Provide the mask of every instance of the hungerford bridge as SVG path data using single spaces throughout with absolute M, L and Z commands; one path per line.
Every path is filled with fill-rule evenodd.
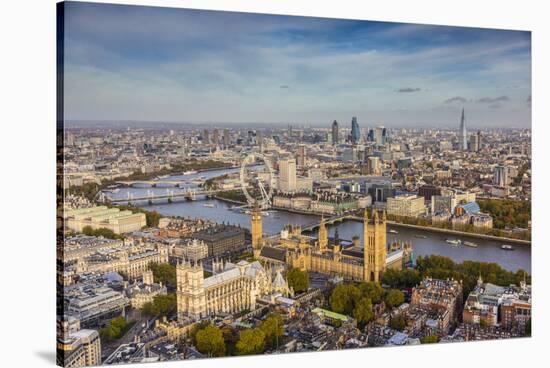
M 151 202 L 155 200 L 159 200 L 166 199 L 170 202 L 175 199 L 182 198 L 189 200 L 196 200 L 198 196 L 211 197 L 220 192 L 231 191 L 242 189 L 240 186 L 228 189 L 221 189 L 209 190 L 197 188 L 190 188 L 184 191 L 176 192 L 167 188 L 166 193 L 155 193 L 149 189 L 146 195 L 135 196 L 129 192 L 127 193 L 127 197 L 115 198 L 109 198 L 102 192 L 100 200 L 104 201 L 108 201 L 112 203 L 128 203 L 140 201 L 147 201 Z
M 152 187 L 173 187 L 182 188 L 189 185 L 186 181 L 180 180 L 130 180 L 126 181 L 116 181 L 115 184 L 127 187 L 133 187 L 146 185 Z

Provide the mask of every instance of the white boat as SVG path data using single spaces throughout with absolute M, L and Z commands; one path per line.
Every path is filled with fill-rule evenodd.
M 390 228 L 389 233 L 395 234 L 399 234 L 398 233 L 396 230 L 392 229 L 391 230 Z
M 416 238 L 425 239 L 428 237 L 424 235 L 415 234 L 414 237 Z
M 450 244 L 454 246 L 457 246 L 461 244 L 461 240 L 459 239 L 446 239 L 445 241 Z
M 163 175 L 158 177 L 160 179 L 165 179 L 170 177 L 170 175 Z
M 191 170 L 189 171 L 187 171 L 183 172 L 183 175 L 190 175 L 198 173 L 197 171 Z
M 506 250 L 514 250 L 513 246 L 512 245 L 504 244 L 502 246 L 501 244 L 501 249 Z
M 476 248 L 478 247 L 478 244 L 473 242 L 467 241 L 466 240 L 463 244 L 466 246 Z
M 215 207 L 215 204 L 209 203 L 205 203 L 207 204 L 203 204 L 203 207 L 207 207 L 211 208 Z
M 263 211 L 261 212 L 262 216 L 269 216 L 269 212 L 265 211 Z

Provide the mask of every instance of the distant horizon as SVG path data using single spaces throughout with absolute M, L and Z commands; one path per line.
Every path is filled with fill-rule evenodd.
M 216 128 L 229 128 L 237 126 L 248 126 L 262 128 L 287 128 L 289 125 L 296 129 L 307 128 L 325 128 L 330 131 L 334 119 L 327 123 L 323 123 L 313 122 L 309 123 L 291 122 L 233 122 L 227 121 L 223 122 L 207 121 L 177 121 L 155 120 L 95 120 L 66 120 L 64 123 L 66 128 L 97 127 L 104 127 L 102 125 L 113 124 L 113 127 L 120 128 L 124 126 L 139 125 L 152 128 L 164 125 L 170 125 L 179 126 L 183 125 Z M 409 126 L 386 124 L 382 123 L 362 125 L 358 119 L 360 129 L 375 128 L 373 127 L 382 126 L 392 129 L 432 129 L 459 130 L 458 125 L 423 125 L 419 123 L 410 123 L 414 126 Z M 467 131 L 508 129 L 515 130 L 531 130 L 531 127 L 514 126 L 502 127 L 496 126 L 492 127 L 473 125 L 466 123 Z M 351 118 L 349 124 L 337 120 L 340 129 L 347 129 L 351 130 Z
M 371 126 L 361 122 L 361 115 L 380 125 L 404 127 L 445 125 L 451 127 L 458 124 L 461 108 L 466 108 L 468 127 L 531 127 L 531 32 L 521 31 L 278 15 L 93 3 L 69 2 L 65 4 L 64 65 L 64 114 L 68 121 L 211 121 L 217 124 L 264 121 L 267 125 L 273 122 L 311 121 L 316 123 L 335 120 L 344 125 L 351 124 L 351 116 L 358 116 L 361 127 Z

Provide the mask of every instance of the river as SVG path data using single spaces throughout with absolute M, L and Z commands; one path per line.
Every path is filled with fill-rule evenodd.
M 521 269 L 531 272 L 531 245 L 513 244 L 514 251 L 506 251 L 499 248 L 504 242 L 444 234 L 429 231 L 388 226 L 389 229 L 394 229 L 398 234 L 387 233 L 388 240 L 412 241 L 414 251 L 417 256 L 425 256 L 433 254 L 446 256 L 457 262 L 471 260 L 497 263 L 506 269 L 514 272 Z M 164 200 L 150 205 L 146 200 L 135 205 L 170 216 L 199 217 L 213 220 L 220 223 L 224 222 L 250 228 L 250 219 L 249 215 L 230 210 L 233 205 L 219 200 L 200 198 L 196 201 L 186 201 L 182 199 L 169 204 Z M 263 231 L 267 234 L 274 234 L 279 232 L 285 224 L 291 224 L 306 225 L 318 220 L 318 216 L 297 214 L 281 211 L 270 211 L 267 216 L 263 216 Z M 329 227 L 329 233 L 332 237 L 337 227 L 341 239 L 350 239 L 355 235 L 360 236 L 362 242 L 362 223 L 351 220 Z M 179 191 L 184 189 L 170 188 L 156 188 L 145 187 L 141 188 L 122 188 L 116 193 L 108 194 L 115 198 L 127 198 L 129 191 L 135 197 L 146 195 L 148 191 L 165 194 L 167 190 Z M 165 180 L 195 180 L 201 177 L 206 179 L 232 172 L 237 172 L 239 169 L 223 169 L 182 176 L 172 176 Z M 476 249 L 462 245 L 454 246 L 445 242 L 446 238 L 450 238 L 473 241 L 479 245 Z M 195 186 L 190 183 L 189 187 Z

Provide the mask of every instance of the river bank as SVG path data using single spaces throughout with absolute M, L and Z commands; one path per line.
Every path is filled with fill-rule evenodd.
M 527 245 L 531 245 L 531 241 L 519 239 L 504 237 L 500 237 L 491 235 L 468 232 L 461 231 L 457 230 L 447 229 L 435 227 L 414 225 L 410 224 L 406 224 L 388 220 L 387 224 L 391 226 L 398 227 L 413 229 L 437 233 L 447 234 L 489 240 L 500 241 L 504 243 L 511 243 Z M 349 219 L 362 222 L 363 220 L 362 218 L 355 216 L 350 216 Z
M 226 198 L 218 196 L 219 195 L 214 195 L 213 198 L 217 200 L 229 203 L 240 205 L 246 205 L 249 203 L 245 202 L 239 201 Z
M 398 232 L 388 232 L 387 237 L 388 242 L 403 241 L 412 243 L 415 255 L 424 257 L 436 254 L 447 257 L 458 263 L 469 260 L 499 264 L 503 268 L 515 272 L 521 269 L 531 272 L 531 246 L 517 245 L 512 252 L 501 249 L 501 244 L 529 244 L 529 242 L 519 242 L 515 239 L 511 239 L 487 236 L 476 234 L 445 231 L 438 229 L 400 224 L 394 224 L 390 222 L 388 228 Z M 198 217 L 220 223 L 224 222 L 245 228 L 250 229 L 250 215 L 240 211 L 233 211 L 232 207 L 246 205 L 245 200 L 221 198 L 202 198 L 196 201 L 174 201 L 173 203 L 157 202 L 151 204 L 144 202 L 135 204 L 150 211 L 157 212 L 164 216 Z M 306 212 L 291 211 L 281 208 L 273 212 L 267 211 L 263 217 L 263 230 L 264 236 L 279 234 L 286 225 L 291 224 L 306 227 L 320 220 L 320 215 Z M 338 222 L 327 227 L 329 236 L 333 237 L 338 229 L 340 239 L 351 239 L 357 235 L 363 245 L 363 230 L 362 217 L 357 215 L 357 220 Z M 135 187 L 126 187 L 108 195 L 117 198 L 126 198 L 129 194 L 135 197 L 146 196 L 148 192 L 163 194 L 167 188 Z M 206 173 L 182 176 L 175 176 L 170 180 L 195 179 L 202 175 L 207 179 L 229 173 L 236 172 L 237 168 L 217 170 Z M 451 238 L 474 241 L 479 247 L 457 246 L 452 246 L 445 240 Z M 313 230 L 310 236 L 316 236 L 317 231 Z M 190 189 L 197 185 L 189 185 Z M 472 240 L 473 236 L 478 239 Z
M 440 233 L 456 235 L 475 238 L 499 241 L 511 243 L 527 245 L 531 245 L 531 241 L 519 239 L 504 237 L 500 237 L 491 235 L 475 233 L 459 231 L 458 230 L 446 229 L 434 227 L 428 227 L 416 225 L 407 224 L 399 223 L 392 221 L 387 221 L 388 224 L 393 226 L 414 229 L 418 229 L 426 231 L 436 232 Z
M 527 240 L 518 239 L 477 233 L 467 232 L 457 230 L 426 226 L 407 224 L 388 220 L 387 224 L 391 226 L 413 229 L 431 232 L 467 237 L 497 241 L 505 243 L 511 243 L 531 246 L 531 241 Z M 313 216 L 322 216 L 322 213 L 315 213 L 308 211 L 303 211 L 280 207 L 272 207 L 272 209 L 284 212 L 304 215 Z M 228 199 L 221 197 L 213 197 L 220 200 L 235 204 L 244 205 L 247 203 Z M 347 219 L 355 221 L 362 222 L 363 218 L 356 216 L 351 216 Z
M 531 241 L 506 237 L 502 237 L 491 235 L 461 231 L 457 230 L 426 226 L 407 224 L 388 220 L 386 224 L 396 227 L 400 227 L 419 230 L 454 235 L 482 239 L 498 241 L 505 243 L 510 243 L 527 245 L 531 246 Z M 271 207 L 274 209 L 286 212 L 307 215 L 320 216 L 323 214 L 285 208 L 277 207 Z M 356 216 L 351 216 L 347 218 L 354 221 L 362 222 L 363 218 Z

